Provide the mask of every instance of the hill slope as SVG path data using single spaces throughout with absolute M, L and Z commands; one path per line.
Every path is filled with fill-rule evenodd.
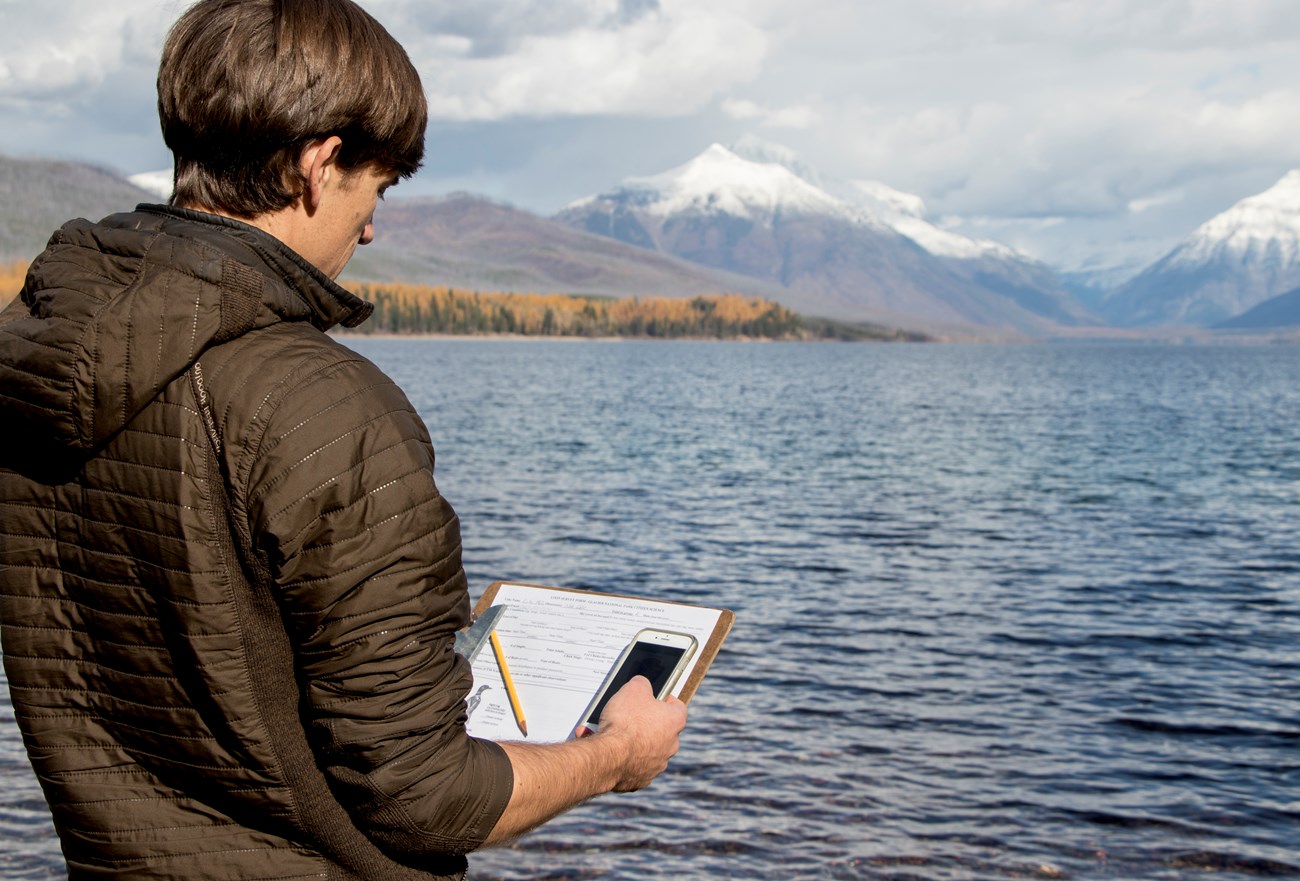
M 1243 313 L 1215 326 L 1224 329 L 1273 329 L 1300 326 L 1300 287 L 1264 301 Z
M 140 202 L 157 202 L 156 196 L 132 184 L 113 172 L 80 163 L 17 158 L 0 155 L 0 260 L 30 260 L 43 250 L 52 233 L 70 218 L 84 217 L 95 220 L 112 213 L 129 210 Z
M 690 264 L 679 259 L 578 231 L 530 213 L 478 197 L 460 194 L 442 198 L 396 199 L 381 203 L 376 213 L 376 242 L 358 250 L 345 276 L 365 280 L 403 279 L 472 289 L 599 294 L 614 296 L 691 296 L 710 293 L 734 292 L 780 300 L 795 309 L 816 305 L 759 280 Z

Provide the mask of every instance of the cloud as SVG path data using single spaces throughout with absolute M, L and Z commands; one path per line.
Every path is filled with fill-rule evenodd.
M 753 121 L 765 127 L 788 129 L 805 129 L 812 128 L 820 122 L 820 115 L 816 109 L 806 105 L 801 105 L 773 108 L 749 100 L 728 98 L 723 100 L 721 107 L 724 113 L 729 117 L 736 120 Z
M 1279 23 L 1296 18 L 1293 30 L 1274 32 L 1244 55 L 1225 44 L 1244 38 L 1246 30 L 1211 16 L 1184 28 L 1183 42 L 1211 38 L 1209 22 L 1222 24 L 1224 46 L 1116 47 L 1104 53 L 1085 43 L 1045 40 L 1011 45 L 1007 33 L 987 22 L 982 33 L 973 27 L 970 42 L 949 44 L 940 57 L 918 48 L 857 65 L 856 91 L 829 92 L 817 81 L 825 118 L 834 121 L 838 135 L 825 151 L 853 175 L 875 177 L 923 195 L 943 213 L 1086 216 L 1129 213 L 1129 204 L 1176 188 L 1192 176 L 1221 174 L 1228 167 L 1292 167 L 1300 159 L 1300 19 L 1273 3 L 1271 18 L 1260 3 L 1247 3 L 1246 18 Z M 1043 20 L 1018 25 L 1022 32 L 1052 31 L 1053 25 Z M 1027 8 L 1024 3 L 988 1 L 994 9 Z M 1097 3 L 1113 13 L 1122 3 Z M 828 63 L 823 75 L 844 72 Z M 759 93 L 766 84 L 761 80 L 747 89 Z M 1093 31 L 1105 31 L 1102 21 L 1091 21 Z M 1194 13 L 1199 5 L 1188 0 L 1182 4 Z
M 58 109 L 95 89 L 123 69 L 133 67 L 156 68 L 158 52 L 166 29 L 182 4 L 155 0 L 115 0 L 111 4 L 93 0 L 63 0 L 59 3 L 35 5 L 8 0 L 0 2 L 6 26 L 0 32 L 0 101 Z
M 1184 194 L 1177 190 L 1156 193 L 1147 197 L 1131 200 L 1127 207 L 1132 214 L 1140 214 L 1162 206 L 1171 204 L 1184 198 Z
M 909 52 L 979 45 L 1008 47 L 1055 44 L 1074 54 L 1110 54 L 1127 49 L 1188 51 L 1206 48 L 1241 48 L 1292 36 L 1300 25 L 1300 6 L 1283 0 L 1122 0 L 978 0 L 956 4 L 949 0 L 876 0 L 867 16 L 859 11 L 857 18 L 878 23 L 872 30 L 848 25 L 849 34 L 898 51 Z M 851 0 L 808 0 L 818 6 L 834 6 L 841 12 L 840 27 L 850 15 Z M 803 5 L 806 14 L 825 16 Z
M 404 39 L 425 80 L 432 115 L 437 119 L 483 121 L 520 117 L 601 115 L 674 116 L 693 112 L 729 89 L 757 77 L 768 48 L 764 30 L 745 16 L 744 5 L 712 0 L 608 0 L 567 0 L 547 5 L 498 0 L 469 10 L 468 4 L 454 15 L 405 10 L 400 17 L 420 24 L 424 31 Z M 514 6 L 529 12 L 516 17 L 509 15 Z

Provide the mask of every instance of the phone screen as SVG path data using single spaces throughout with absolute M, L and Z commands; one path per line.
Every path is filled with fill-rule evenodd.
M 605 705 L 613 695 L 635 676 L 642 675 L 650 681 L 653 693 L 658 696 L 686 649 L 682 647 L 663 646 L 644 642 L 636 642 L 627 657 L 616 673 L 597 704 L 587 718 L 589 722 L 598 723 Z

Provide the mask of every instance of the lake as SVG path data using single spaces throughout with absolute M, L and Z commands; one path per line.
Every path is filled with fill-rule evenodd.
M 345 338 L 397 379 L 426 420 L 438 451 L 438 484 L 462 516 L 466 566 L 475 595 L 496 579 L 515 579 L 704 603 L 734 609 L 738 622 L 695 701 L 680 756 L 649 790 L 585 804 L 510 847 L 471 856 L 471 878 L 484 879 L 1115 879 L 1300 877 L 1300 348 L 1126 345 L 990 346 L 381 339 Z M 0 706 L 0 878 L 63 878 L 56 842 L 4 699 Z

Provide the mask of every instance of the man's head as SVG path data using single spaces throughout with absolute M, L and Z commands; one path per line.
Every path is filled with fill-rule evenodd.
M 398 42 L 351 0 L 200 0 L 175 23 L 165 44 L 158 77 L 159 110 L 164 139 L 176 159 L 176 183 L 172 204 L 198 206 L 235 217 L 252 218 L 284 209 L 304 195 L 308 187 L 302 161 L 304 150 L 331 137 L 338 138 L 337 167 L 346 172 L 368 166 L 399 178 L 413 174 L 421 165 L 428 108 L 418 74 Z

